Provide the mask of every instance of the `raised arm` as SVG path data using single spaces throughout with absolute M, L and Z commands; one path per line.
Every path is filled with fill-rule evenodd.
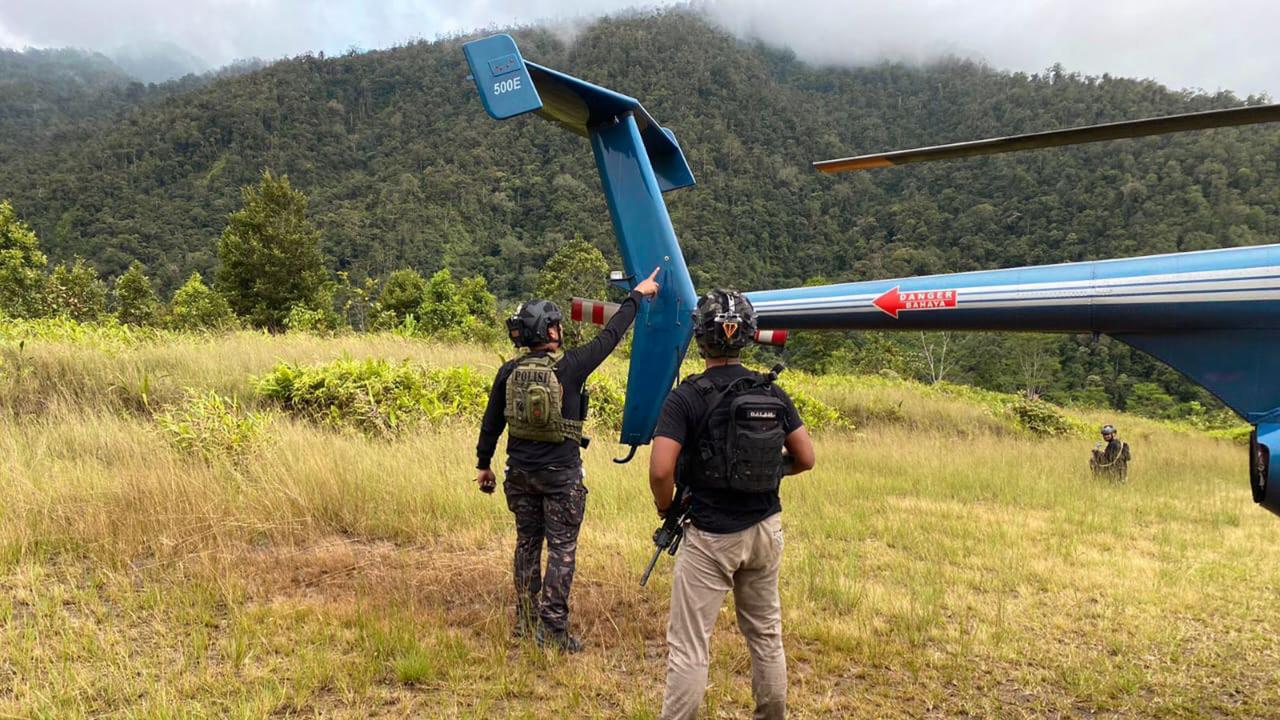
M 601 364 L 616 347 L 636 316 L 639 300 L 643 297 L 653 298 L 661 288 L 655 279 L 660 269 L 656 267 L 649 277 L 637 284 L 628 297 L 619 307 L 611 320 L 593 339 L 583 346 L 569 351 L 568 359 L 575 374 L 584 379 Z

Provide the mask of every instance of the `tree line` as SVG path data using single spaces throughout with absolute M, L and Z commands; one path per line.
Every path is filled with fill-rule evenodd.
M 1152 81 L 1077 74 L 1057 65 L 1039 73 L 1007 73 L 965 60 L 843 68 L 806 66 L 787 51 L 738 40 L 710 25 L 688 7 L 605 18 L 583 29 L 572 43 L 536 26 L 513 30 L 526 56 L 640 98 L 655 117 L 676 132 L 699 184 L 666 197 L 698 289 L 724 284 L 744 289 L 791 286 L 820 279 L 838 282 L 1273 242 L 1280 232 L 1280 128 L 1234 128 L 828 178 L 809 171 L 808 161 L 867 151 L 1263 102 L 1265 98 L 1170 90 Z M 105 277 L 117 278 L 141 261 L 159 294 L 170 295 L 195 272 L 212 280 L 222 269 L 221 239 L 230 215 L 244 205 L 241 188 L 258 183 L 262 167 L 272 167 L 308 190 L 309 214 L 336 312 L 356 327 L 374 323 L 369 286 L 383 287 L 398 270 L 484 279 L 487 291 L 505 300 L 533 295 L 546 260 L 579 236 L 615 268 L 620 264 L 589 149 L 581 139 L 534 119 L 494 123 L 484 117 L 460 52 L 461 37 L 337 57 L 299 56 L 245 74 L 154 86 L 130 85 L 88 68 L 85 84 L 44 82 L 49 73 L 28 69 L 0 92 L 0 186 L 40 237 L 44 251 L 73 271 L 76 257 Z M 1069 337 L 800 334 L 794 362 L 813 369 L 873 367 L 874 362 L 927 381 L 936 377 L 1047 397 L 1128 406 L 1130 402 L 1164 405 L 1170 413 L 1213 406 L 1213 400 L 1169 369 L 1115 342 Z M 313 301 L 298 306 L 295 323 L 334 323 Z M 241 306 L 235 311 L 277 328 L 288 320 Z M 56 90 L 56 112 L 27 112 Z M 76 60 L 44 57 L 66 74 Z
M 491 342 L 505 338 L 499 319 L 498 302 L 480 275 L 456 279 L 447 267 L 426 278 L 415 269 L 401 268 L 381 278 L 354 283 L 346 272 L 331 272 L 319 246 L 319 233 L 307 215 L 307 197 L 284 177 L 265 170 L 256 184 L 242 188 L 242 207 L 230 215 L 216 245 L 220 262 L 211 287 L 197 271 L 164 302 L 138 260 L 108 283 L 82 257 L 50 266 L 33 229 L 19 217 L 10 201 L 0 201 L 0 317 L 21 318 L 61 317 L 88 323 L 112 320 L 129 325 L 189 331 L 227 330 L 246 326 L 274 332 L 297 331 L 320 332 L 398 330 L 408 334 Z M 563 246 L 540 273 L 539 286 L 548 297 L 582 291 L 604 293 L 607 265 L 597 249 L 579 238 Z M 582 340 L 588 329 L 569 323 L 570 338 Z

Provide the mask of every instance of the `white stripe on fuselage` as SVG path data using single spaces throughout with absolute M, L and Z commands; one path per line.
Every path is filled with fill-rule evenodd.
M 1088 298 L 1104 298 L 1114 293 L 1135 294 L 1163 294 L 1185 285 L 1186 290 L 1268 289 L 1280 286 L 1280 267 L 1258 267 L 1100 279 L 946 288 L 956 290 L 961 303 L 967 300 L 1062 298 L 1072 302 Z M 785 298 L 759 301 L 752 304 L 759 311 L 778 311 L 856 305 L 869 303 L 887 291 L 882 291 L 803 298 Z M 928 291 L 924 288 L 901 287 L 910 284 L 910 278 L 898 286 L 901 292 Z
M 1267 289 L 1248 289 L 1211 293 L 1156 293 L 1116 296 L 1096 295 L 1087 297 L 1091 305 L 1167 304 L 1272 301 L 1280 301 L 1280 288 Z M 964 305 L 962 301 L 956 308 L 947 308 L 939 311 L 952 312 L 959 310 L 981 310 L 991 308 L 1030 308 L 1081 305 L 1081 297 L 1056 297 L 1036 299 L 1018 299 L 1014 298 Z M 762 316 L 803 313 L 816 316 L 858 313 L 883 313 L 881 309 L 869 303 L 851 306 L 796 307 L 780 308 L 772 307 L 759 309 Z M 904 309 L 899 312 L 918 312 L 919 310 Z

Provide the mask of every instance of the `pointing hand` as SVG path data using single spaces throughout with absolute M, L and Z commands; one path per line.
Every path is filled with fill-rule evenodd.
M 634 290 L 641 293 L 644 297 L 654 298 L 660 289 L 660 285 L 655 279 L 661 269 L 660 266 L 654 269 L 650 276 L 636 285 Z

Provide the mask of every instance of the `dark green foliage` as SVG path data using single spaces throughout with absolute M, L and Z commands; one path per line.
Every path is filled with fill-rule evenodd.
M 497 321 L 497 302 L 495 296 L 489 292 L 487 283 L 483 277 L 479 276 L 464 278 L 459 285 L 458 293 L 468 315 L 478 323 L 486 324 Z
M 830 178 L 810 171 L 808 161 L 860 152 L 1256 103 L 1260 98 L 1172 91 L 1154 82 L 1075 74 L 1056 66 L 1035 74 L 999 72 L 979 63 L 950 59 L 922 66 L 888 63 L 851 68 L 808 67 L 789 53 L 734 39 L 684 9 L 598 20 L 570 44 L 536 27 L 514 32 L 527 57 L 636 96 L 679 137 L 699 185 L 664 196 L 699 290 L 724 283 L 744 289 L 793 286 L 818 274 L 841 281 L 1272 242 L 1280 233 L 1280 125 L 1237 128 L 911 167 Z M 110 277 L 139 259 L 164 291 L 217 264 L 214 239 L 237 206 L 239 187 L 256 182 L 262 167 L 276 168 L 307 188 L 323 251 L 354 278 L 380 278 L 396 268 L 450 269 L 454 277 L 482 276 L 503 301 L 533 296 L 540 267 L 574 236 L 588 237 L 616 267 L 611 225 L 586 142 L 543 121 L 487 121 L 465 72 L 458 38 L 342 57 L 299 56 L 247 74 L 151 87 L 133 85 L 95 58 L 4 54 L 0 68 L 0 187 L 17 202 L 53 258 L 85 257 Z M 1154 382 L 1180 406 L 1216 407 L 1212 398 L 1154 360 L 1107 339 L 1055 338 L 1041 355 L 1005 336 L 981 335 L 970 358 L 945 378 L 1010 392 L 1029 390 L 1052 400 L 1122 405 L 1135 383 Z M 842 334 L 809 341 L 795 335 L 797 365 L 818 369 L 888 369 L 922 379 L 918 337 Z M 1029 383 L 1015 360 L 1019 352 L 1058 369 Z
M 232 213 L 219 241 L 218 252 L 221 263 L 217 276 L 217 288 L 226 296 L 233 311 L 253 325 L 276 331 L 284 329 L 286 320 L 296 304 L 317 310 L 327 299 L 319 297 L 327 279 L 323 258 L 319 250 L 319 233 L 305 217 L 307 201 L 303 192 L 292 189 L 287 176 L 277 176 L 267 169 L 257 184 L 242 188 L 242 210 Z
M 579 344 L 592 335 L 590 324 L 569 321 L 569 301 L 575 296 L 604 301 L 607 286 L 608 266 L 600 250 L 578 236 L 560 247 L 544 266 L 538 276 L 536 293 L 539 298 L 551 300 L 560 306 L 566 318 L 564 325 L 565 339 L 570 346 Z
M 1155 383 L 1144 382 L 1134 384 L 1127 395 L 1125 402 L 1126 411 L 1150 417 L 1161 418 L 1173 418 L 1179 414 L 1175 404 L 1174 398 Z
M 118 318 L 122 323 L 141 326 L 149 326 L 157 324 L 160 318 L 160 302 L 150 280 L 146 275 L 140 263 L 134 261 L 126 272 L 117 278 L 113 290 L 115 311 Z
M 199 273 L 193 273 L 182 287 L 177 290 L 172 299 L 168 316 L 168 323 L 173 329 L 193 331 L 226 329 L 235 326 L 235 318 L 226 300 L 222 295 L 205 285 Z
M 390 313 L 398 323 L 411 314 L 417 314 L 424 300 L 426 288 L 426 281 L 418 271 L 410 269 L 402 269 L 391 273 L 387 278 L 378 297 L 379 310 Z
M 447 268 L 434 274 L 426 284 L 422 301 L 418 313 L 423 331 L 430 335 L 442 334 L 451 332 L 459 333 L 465 330 L 470 318 L 467 305 L 462 297 L 458 286 Z
M 45 308 L 43 300 L 45 280 L 43 273 L 47 263 L 46 257 L 40 250 L 36 235 L 17 215 L 9 201 L 0 201 L 0 313 L 15 317 L 31 317 L 41 314 Z
M 299 366 L 283 363 L 257 381 L 257 393 L 297 416 L 337 428 L 352 428 L 373 436 L 394 437 L 423 420 L 441 421 L 450 418 L 463 418 L 472 422 L 484 413 L 490 381 L 471 367 L 455 367 L 428 371 L 416 365 L 373 359 L 362 360 L 342 359 L 321 365 Z
M 63 263 L 55 267 L 47 281 L 45 297 L 52 314 L 72 319 L 81 322 L 92 322 L 101 319 L 106 313 L 107 288 L 100 278 L 96 270 L 81 258 L 77 258 L 71 263 Z

